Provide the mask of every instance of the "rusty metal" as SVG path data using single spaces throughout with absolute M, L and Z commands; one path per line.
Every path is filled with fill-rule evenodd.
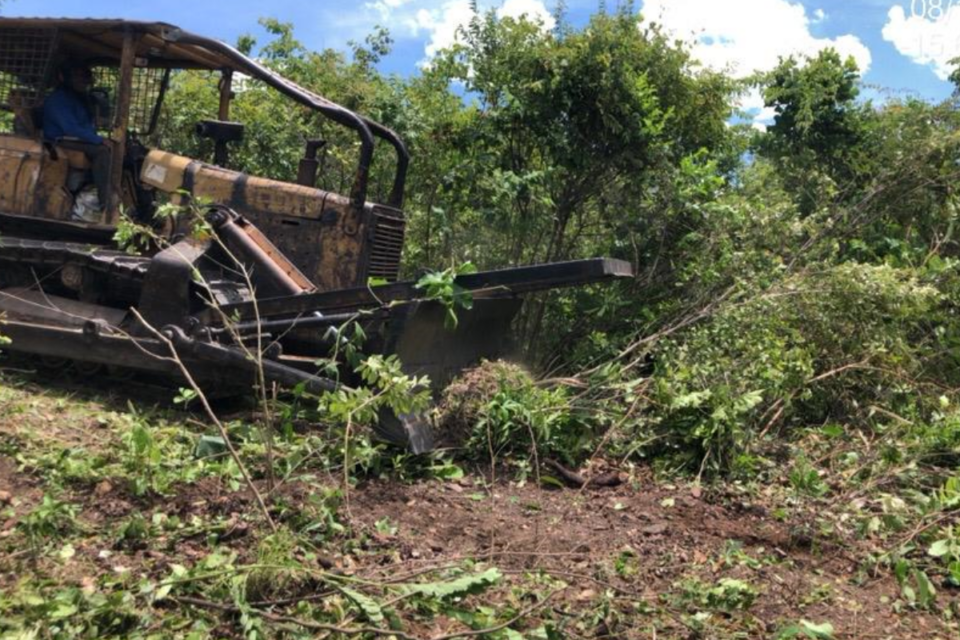
M 364 252 L 361 262 L 364 267 L 363 280 L 368 281 L 373 278 L 394 282 L 398 279 L 405 236 L 405 220 L 402 212 L 396 209 L 379 205 L 374 205 L 371 212 L 370 223 L 367 228 L 369 236 L 365 245 Z
M 122 182 L 123 160 L 127 142 L 127 123 L 130 113 L 132 97 L 132 81 L 136 51 L 136 35 L 132 28 L 126 28 L 123 33 L 123 41 L 119 69 L 119 81 L 117 93 L 115 116 L 115 124 L 112 137 L 111 152 L 112 169 L 111 174 L 109 203 L 101 203 L 107 205 L 107 224 L 116 226 L 120 213 L 120 195 L 118 191 Z
M 230 68 L 221 70 L 220 80 L 218 86 L 219 97 L 218 112 L 218 120 L 221 122 L 226 122 L 230 120 L 230 105 L 233 98 L 232 84 L 233 72 Z M 215 142 L 215 163 L 220 166 L 226 167 L 228 163 L 228 139 L 221 140 L 217 139 Z
M 37 107 L 42 103 L 43 91 L 52 78 L 54 69 L 54 52 L 56 51 L 58 30 L 50 25 L 30 28 L 0 27 L 0 107 L 13 110 L 29 110 Z
M 296 295 L 316 290 L 315 286 L 253 225 L 228 209 L 219 207 L 208 213 L 207 220 L 213 228 L 222 241 L 223 245 L 235 260 L 245 267 L 245 272 L 239 275 L 243 278 L 251 278 L 261 286 L 259 293 L 265 295 Z
M 304 155 L 300 160 L 298 166 L 298 170 L 297 183 L 304 186 L 311 187 L 315 187 L 316 183 L 319 165 L 317 158 L 317 152 L 326 145 L 326 141 L 321 139 L 306 140 Z
M 632 276 L 632 268 L 629 262 L 614 259 L 596 258 L 590 259 L 495 270 L 459 276 L 454 283 L 473 293 L 475 298 L 515 297 L 539 291 L 611 281 Z M 423 294 L 412 281 L 394 283 L 372 287 L 361 287 L 279 298 L 258 300 L 256 304 L 247 302 L 224 306 L 223 310 L 230 318 L 248 319 L 253 317 L 268 318 L 284 315 L 307 313 L 314 310 L 333 311 L 375 308 L 393 303 L 419 299 Z
M 201 120 L 195 127 L 196 134 L 200 137 L 214 140 L 215 146 L 214 164 L 226 168 L 228 157 L 228 142 L 239 142 L 243 139 L 244 131 L 244 126 L 240 123 L 221 120 Z
M 177 43 L 192 45 L 213 51 L 225 57 L 234 69 L 258 79 L 285 95 L 316 110 L 331 120 L 355 131 L 360 139 L 360 148 L 358 164 L 350 194 L 350 199 L 355 210 L 359 214 L 363 209 L 365 203 L 374 150 L 374 137 L 366 121 L 355 113 L 337 104 L 311 93 L 240 53 L 230 46 L 215 40 L 182 31 L 167 36 Z M 380 135 L 387 135 L 383 130 Z

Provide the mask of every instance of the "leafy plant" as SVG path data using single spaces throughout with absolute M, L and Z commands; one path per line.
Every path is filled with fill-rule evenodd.
M 152 428 L 141 418 L 135 415 L 128 430 L 124 435 L 127 447 L 124 453 L 124 463 L 128 471 L 132 472 L 132 479 L 133 490 L 136 495 L 144 495 L 150 491 L 163 491 L 166 487 L 168 480 L 162 472 L 162 467 L 164 460 L 164 452 L 154 435 Z
M 35 551 L 39 551 L 45 546 L 76 530 L 78 526 L 76 519 L 79 509 L 76 505 L 60 500 L 48 494 L 44 494 L 40 503 L 22 518 L 17 524 L 17 529 L 26 539 L 30 547 Z
M 502 577 L 501 573 L 497 568 L 493 567 L 484 571 L 460 576 L 446 581 L 412 584 L 405 585 L 400 588 L 403 592 L 441 600 L 479 593 L 499 583 Z
M 578 413 L 570 401 L 567 390 L 562 387 L 548 389 L 537 386 L 529 376 L 503 375 L 498 382 L 498 391 L 479 408 L 476 421 L 465 447 L 474 457 L 481 458 L 537 453 L 542 456 L 558 456 L 569 462 L 578 460 L 589 448 L 595 436 L 589 416 Z
M 940 560 L 946 566 L 951 586 L 960 586 L 960 536 L 957 527 L 948 526 L 939 531 L 939 537 L 927 548 L 927 555 Z
M 779 631 L 775 638 L 778 640 L 785 640 L 793 638 L 807 638 L 813 640 L 832 640 L 834 637 L 834 629 L 831 623 L 825 622 L 817 624 L 806 620 L 802 620 L 796 624 L 792 624 Z
M 460 265 L 438 272 L 427 273 L 419 279 L 415 287 L 424 291 L 426 299 L 437 301 L 446 308 L 445 325 L 447 329 L 455 329 L 459 323 L 456 311 L 460 308 L 469 311 L 473 306 L 473 297 L 470 291 L 457 284 L 456 280 L 459 276 L 476 273 L 477 269 L 473 263 L 467 262 Z
M 828 492 L 828 488 L 822 480 L 817 470 L 809 462 L 805 457 L 799 456 L 795 461 L 789 475 L 789 480 L 791 484 L 796 490 L 811 496 L 820 497 L 824 495 Z
M 695 578 L 682 583 L 683 599 L 694 606 L 719 611 L 730 612 L 749 609 L 759 595 L 757 589 L 745 581 L 731 578 L 722 578 L 713 586 L 705 585 Z

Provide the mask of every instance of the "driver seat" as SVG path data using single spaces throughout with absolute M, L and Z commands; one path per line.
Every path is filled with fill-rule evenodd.
M 35 104 L 35 96 L 32 90 L 20 88 L 16 88 L 10 91 L 8 99 L 14 115 L 13 134 L 35 139 L 41 141 L 51 160 L 56 161 L 61 157 L 66 160 L 71 170 L 88 171 L 91 165 L 85 154 L 80 151 L 62 148 L 53 143 L 43 140 L 43 104 Z

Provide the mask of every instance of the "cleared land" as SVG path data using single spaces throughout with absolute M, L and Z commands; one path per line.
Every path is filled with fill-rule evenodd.
M 522 481 L 514 469 L 477 468 L 460 473 L 450 462 L 417 463 L 405 458 L 373 468 L 345 492 L 341 473 L 316 446 L 268 499 L 279 532 L 271 532 L 250 494 L 224 456 L 202 451 L 203 436 L 212 433 L 199 417 L 161 404 L 170 391 L 112 381 L 113 391 L 97 396 L 67 379 L 37 381 L 30 375 L 5 373 L 0 400 L 0 637 L 341 637 L 367 627 L 369 637 L 394 629 L 399 637 L 462 637 L 465 631 L 491 629 L 486 638 L 755 638 L 780 637 L 891 638 L 956 638 L 957 593 L 940 587 L 936 606 L 926 611 L 904 605 L 897 580 L 886 570 L 871 570 L 870 556 L 879 552 L 826 499 L 795 503 L 780 486 L 697 485 L 657 481 L 647 467 L 624 467 L 620 486 L 585 490 L 558 487 L 531 471 Z M 140 408 L 151 395 L 159 405 L 147 411 L 127 404 L 135 396 Z M 263 454 L 252 443 L 242 453 L 253 461 Z M 585 475 L 609 471 L 609 463 L 599 463 Z M 256 479 L 262 493 L 267 493 L 266 479 Z

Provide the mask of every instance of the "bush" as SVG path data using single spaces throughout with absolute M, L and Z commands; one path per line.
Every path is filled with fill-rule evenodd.
M 478 367 L 466 372 L 448 387 L 441 405 L 440 423 L 440 439 L 448 446 L 461 446 L 466 457 L 478 460 L 487 460 L 510 456 L 528 456 L 535 450 L 540 457 L 556 457 L 572 463 L 590 452 L 596 436 L 596 426 L 589 412 L 578 410 L 566 387 L 547 388 L 538 384 L 527 371 L 517 365 L 501 362 L 485 362 Z
M 661 443 L 693 466 L 707 458 L 711 469 L 729 469 L 761 433 L 781 424 L 818 424 L 830 420 L 868 426 L 875 415 L 869 408 L 879 406 L 894 413 L 925 404 L 922 392 L 928 359 L 937 349 L 930 341 L 932 322 L 945 298 L 936 287 L 922 281 L 913 270 L 849 263 L 787 277 L 777 286 L 730 301 L 707 322 L 661 344 L 656 351 L 652 407 L 648 410 L 647 423 L 660 435 Z

